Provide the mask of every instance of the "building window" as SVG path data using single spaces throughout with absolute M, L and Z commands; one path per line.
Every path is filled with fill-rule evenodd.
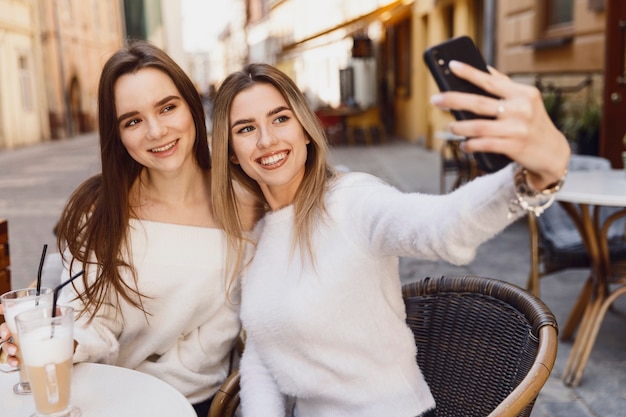
M 26 55 L 21 55 L 19 58 L 19 70 L 18 74 L 20 86 L 22 103 L 23 109 L 27 111 L 33 111 L 32 93 L 28 60 Z
M 549 0 L 546 2 L 547 8 L 547 26 L 550 27 L 559 26 L 565 24 L 572 24 L 573 20 L 573 0 Z
M 546 10 L 545 11 L 545 29 L 547 33 L 561 30 L 565 28 L 569 28 L 573 26 L 573 0 L 547 0 L 545 3 Z

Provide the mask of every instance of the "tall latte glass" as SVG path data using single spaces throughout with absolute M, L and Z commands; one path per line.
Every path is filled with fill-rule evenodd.
M 72 359 L 74 347 L 73 331 L 74 311 L 71 307 L 56 307 L 56 316 L 52 318 L 52 307 L 39 307 L 16 315 L 16 320 L 23 359 L 23 366 L 26 368 L 34 399 L 36 412 L 32 417 L 73 417 L 81 415 L 80 409 L 72 406 L 70 401 L 71 390 Z
M 17 357 L 22 365 L 23 362 L 18 332 L 15 321 L 15 317 L 20 313 L 38 306 L 47 306 L 51 309 L 53 298 L 53 290 L 49 288 L 41 288 L 38 296 L 36 288 L 26 288 L 8 292 L 1 295 L 0 298 L 4 311 L 4 317 L 14 343 L 17 347 Z M 24 366 L 20 365 L 20 379 L 13 389 L 16 394 L 30 394 L 31 390 Z

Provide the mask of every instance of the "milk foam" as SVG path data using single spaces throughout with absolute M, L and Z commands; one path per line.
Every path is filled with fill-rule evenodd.
M 29 366 L 36 367 L 51 363 L 60 363 L 72 357 L 73 353 L 73 337 L 71 328 L 64 328 L 57 325 L 54 329 L 53 337 L 51 337 L 53 327 L 45 326 L 21 334 L 20 341 L 20 346 L 25 363 Z

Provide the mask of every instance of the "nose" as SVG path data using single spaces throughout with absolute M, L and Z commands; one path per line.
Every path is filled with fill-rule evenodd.
M 161 122 L 158 118 L 152 118 L 147 120 L 148 129 L 147 134 L 148 139 L 160 139 L 166 134 L 167 130 L 165 124 Z
M 257 148 L 261 149 L 268 148 L 275 144 L 278 140 L 271 130 L 265 127 L 262 127 L 257 130 L 258 134 L 257 143 Z

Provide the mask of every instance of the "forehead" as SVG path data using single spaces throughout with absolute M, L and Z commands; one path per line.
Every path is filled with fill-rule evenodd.
M 270 84 L 264 83 L 258 83 L 238 93 L 233 100 L 230 113 L 231 119 L 250 116 L 254 115 L 258 117 L 258 113 L 265 114 L 269 111 L 281 106 L 289 107 L 287 102 L 277 88 Z
M 114 85 L 114 95 L 118 115 L 138 106 L 149 106 L 170 95 L 181 96 L 172 79 L 165 73 L 160 70 L 153 68 L 142 68 L 135 72 L 124 74 L 117 79 Z

